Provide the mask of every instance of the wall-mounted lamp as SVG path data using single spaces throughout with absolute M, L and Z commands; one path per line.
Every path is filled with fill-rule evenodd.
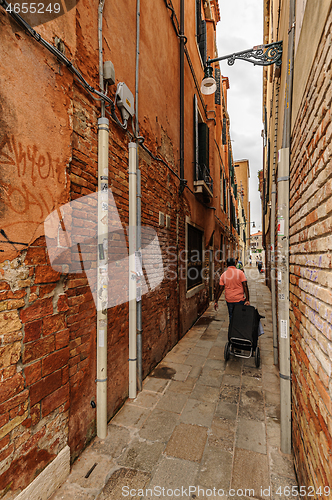
M 213 70 L 212 66 L 208 65 L 205 66 L 204 74 L 204 78 L 202 81 L 201 86 L 201 90 L 202 94 L 207 95 L 213 94 L 216 90 L 217 89 L 217 85 L 215 80 L 213 76 Z
M 266 66 L 274 64 L 278 67 L 281 67 L 282 57 L 282 41 L 274 43 L 256 46 L 247 50 L 212 59 L 209 58 L 206 63 L 204 71 L 204 79 L 202 80 L 201 89 L 202 94 L 209 95 L 215 92 L 217 87 L 215 79 L 213 77 L 213 69 L 211 65 L 212 63 L 227 59 L 228 65 L 233 65 L 236 59 L 240 59 L 251 63 L 255 65 Z

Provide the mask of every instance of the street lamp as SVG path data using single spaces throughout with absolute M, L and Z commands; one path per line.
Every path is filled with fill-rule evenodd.
M 236 59 L 240 59 L 251 63 L 255 65 L 266 66 L 274 64 L 278 67 L 281 67 L 282 57 L 282 41 L 281 41 L 263 45 L 259 45 L 247 50 L 212 59 L 208 58 L 204 71 L 204 77 L 202 81 L 201 88 L 202 94 L 207 95 L 213 94 L 215 92 L 217 87 L 215 79 L 213 77 L 213 69 L 211 65 L 212 63 L 227 59 L 228 65 L 233 65 Z

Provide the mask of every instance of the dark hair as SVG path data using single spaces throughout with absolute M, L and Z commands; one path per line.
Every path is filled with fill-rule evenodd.
M 235 266 L 235 259 L 233 258 L 228 258 L 227 261 L 227 267 L 234 266 Z

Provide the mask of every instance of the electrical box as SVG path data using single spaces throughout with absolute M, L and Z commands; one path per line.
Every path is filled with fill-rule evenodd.
M 110 61 L 105 61 L 103 67 L 103 76 L 104 80 L 108 82 L 109 85 L 113 85 L 115 82 L 115 72 L 113 63 Z
M 116 103 L 120 110 L 121 110 L 122 116 L 124 120 L 128 120 L 129 116 L 133 116 L 135 111 L 134 110 L 134 99 L 133 95 L 125 83 L 120 82 L 117 87 L 117 101 Z

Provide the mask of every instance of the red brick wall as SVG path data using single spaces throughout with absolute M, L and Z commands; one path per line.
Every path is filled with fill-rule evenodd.
M 69 331 L 67 327 L 65 314 L 68 309 L 67 299 L 58 273 L 54 272 L 48 263 L 44 240 L 42 236 L 20 257 L 11 262 L 7 261 L 1 265 L 2 276 L 0 296 L 1 353 L 0 418 L 1 422 L 0 435 L 0 461 L 3 461 L 0 479 L 0 492 L 9 487 L 14 490 L 25 487 L 59 452 L 67 442 L 67 437 L 69 398 L 69 372 L 68 368 L 69 352 Z
M 331 455 L 332 438 L 331 372 L 332 292 L 331 270 L 332 266 L 331 246 L 332 208 L 332 173 L 331 150 L 332 129 L 331 116 L 331 82 L 330 78 L 332 54 L 330 40 L 332 17 L 330 13 L 316 56 L 296 122 L 292 140 L 290 211 L 290 275 L 291 325 L 293 429 L 293 444 L 299 484 L 308 485 L 313 484 L 316 490 L 321 486 L 329 486 L 332 482 Z

